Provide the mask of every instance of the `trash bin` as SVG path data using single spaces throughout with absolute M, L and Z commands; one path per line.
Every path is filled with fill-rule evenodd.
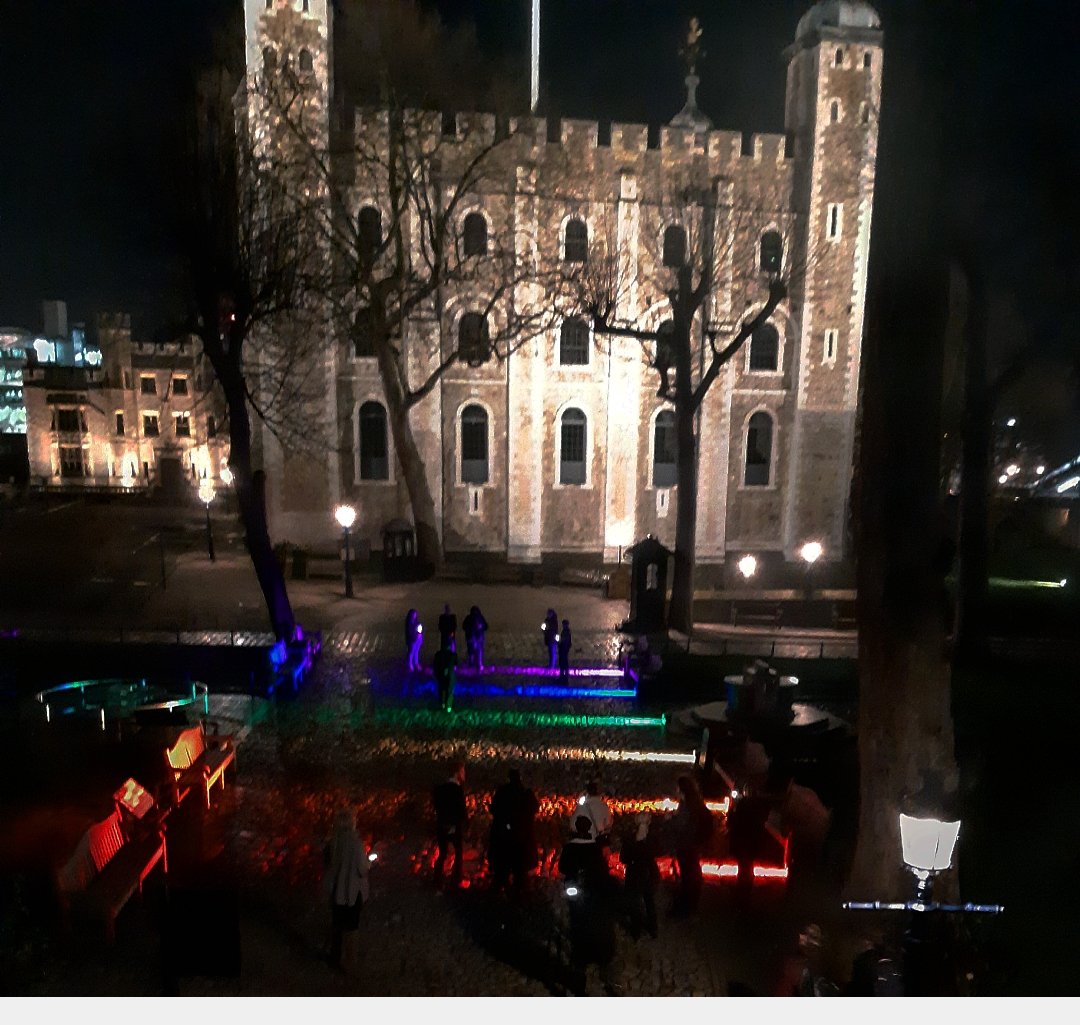
M 291 578 L 295 580 L 306 580 L 308 575 L 308 569 L 307 564 L 308 558 L 308 554 L 305 549 L 298 547 L 293 547 L 291 551 L 292 557 L 292 565 Z

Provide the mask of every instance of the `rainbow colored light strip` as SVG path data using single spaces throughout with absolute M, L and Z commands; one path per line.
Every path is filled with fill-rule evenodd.
M 377 709 L 374 713 L 375 721 L 389 725 L 420 726 L 443 728 L 452 725 L 464 725 L 474 727 L 600 728 L 605 727 L 634 728 L 665 728 L 667 716 L 598 715 L 466 709 L 449 712 L 436 709 Z

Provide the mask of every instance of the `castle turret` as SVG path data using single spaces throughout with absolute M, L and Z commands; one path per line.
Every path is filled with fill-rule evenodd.
M 796 165 L 792 199 L 794 211 L 805 226 L 792 287 L 792 304 L 800 329 L 796 406 L 784 527 L 784 549 L 791 559 L 805 541 L 816 540 L 823 544 L 826 559 L 841 559 L 851 480 L 873 194 L 882 67 L 882 31 L 876 10 L 861 0 L 821 0 L 799 22 L 794 45 L 789 48 L 785 127 L 793 143 Z

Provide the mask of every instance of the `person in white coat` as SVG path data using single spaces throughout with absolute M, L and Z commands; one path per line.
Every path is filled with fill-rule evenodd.
M 360 909 L 369 896 L 369 859 L 366 847 L 357 830 L 355 814 L 351 809 L 342 809 L 337 813 L 333 834 L 324 851 L 325 869 L 322 882 L 323 895 L 329 901 L 331 912 L 332 935 L 329 959 L 332 966 L 351 972 L 356 966 Z
M 584 815 L 590 821 L 590 839 L 607 842 L 614 823 L 613 815 L 604 798 L 600 795 L 598 781 L 589 779 L 586 788 L 586 793 L 578 798 L 571 815 L 571 831 L 575 830 L 577 818 Z

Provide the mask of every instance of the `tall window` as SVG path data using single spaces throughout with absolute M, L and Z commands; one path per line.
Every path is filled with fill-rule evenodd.
M 838 332 L 834 329 L 830 329 L 825 331 L 824 352 L 824 363 L 834 363 L 836 358 Z
M 760 241 L 760 270 L 773 275 L 777 275 L 781 272 L 783 256 L 783 240 L 779 231 L 771 230 L 762 234 Z
M 186 412 L 174 414 L 174 432 L 177 437 L 191 437 L 190 424 L 190 414 Z
M 560 365 L 587 365 L 589 361 L 589 327 L 581 318 L 573 317 L 563 321 L 560 331 Z
M 142 417 L 143 423 L 143 433 L 145 437 L 157 437 L 159 434 L 158 414 L 144 413 Z
M 310 51 L 306 49 L 301 49 L 299 56 L 299 71 L 309 73 L 314 70 L 313 57 Z
M 60 472 L 62 477 L 80 477 L 84 476 L 83 461 L 83 449 L 78 446 L 59 446 Z
M 76 433 L 80 432 L 80 420 L 79 411 L 75 409 L 56 409 L 56 430 L 61 432 Z
M 773 433 L 773 422 L 768 413 L 758 412 L 750 417 L 747 428 L 745 452 L 745 462 L 744 485 L 749 486 L 767 486 L 770 482 Z
M 664 410 L 657 414 L 654 425 L 653 466 L 653 487 L 664 488 L 673 486 L 676 482 L 676 440 L 674 411 Z
M 373 321 L 372 310 L 368 307 L 364 307 L 356 312 L 354 324 L 354 353 L 357 358 L 369 358 L 375 356 Z
M 463 248 L 465 257 L 480 256 L 486 254 L 488 242 L 487 222 L 483 215 L 473 212 L 466 216 L 463 227 Z
M 359 211 L 357 223 L 357 232 L 358 254 L 362 266 L 370 268 L 374 263 L 382 242 L 381 223 L 381 214 L 375 207 L 367 206 Z
M 750 344 L 749 369 L 753 371 L 774 371 L 778 370 L 779 338 L 777 329 L 771 323 L 765 323 L 756 328 L 752 334 Z
M 461 479 L 464 484 L 486 484 L 489 476 L 488 459 L 488 417 L 486 411 L 480 406 L 473 404 L 464 408 L 461 414 Z
M 379 402 L 369 401 L 361 405 L 359 412 L 360 476 L 361 480 L 387 480 L 389 476 L 386 411 Z
M 841 66 L 843 63 L 843 51 L 841 48 L 837 48 L 835 52 L 834 59 L 834 66 Z
M 272 71 L 274 67 L 276 54 L 272 47 L 267 46 L 263 50 L 263 62 L 264 72 L 268 73 Z
M 831 123 L 835 123 L 839 121 L 840 111 L 839 102 L 835 100 L 831 102 L 830 109 L 830 119 Z
M 560 454 L 559 483 L 566 485 L 583 485 L 586 481 L 587 423 L 585 414 L 580 409 L 570 408 L 563 412 L 560 428 Z
M 156 394 L 156 384 L 155 377 L 151 375 L 142 375 L 140 378 L 140 393 L 146 395 L 152 395 Z
M 206 431 L 208 439 L 216 437 L 217 431 L 217 426 L 215 417 L 212 415 L 208 415 L 206 421 L 207 430 Z
M 491 354 L 489 333 L 486 319 L 482 314 L 471 312 L 463 314 L 459 323 L 458 351 L 460 359 L 471 366 L 478 366 L 488 361 Z
M 173 379 L 173 394 L 179 396 L 185 396 L 189 394 L 188 383 L 187 377 L 178 376 Z
M 685 265 L 686 259 L 687 240 L 685 229 L 677 225 L 671 225 L 665 230 L 663 238 L 663 263 L 665 267 L 674 268 L 679 268 Z
M 565 228 L 564 249 L 563 259 L 567 262 L 586 262 L 587 256 L 588 239 L 587 228 L 584 222 L 579 219 L 573 219 L 568 221 Z
M 827 213 L 826 236 L 831 242 L 840 239 L 842 220 L 842 204 L 828 204 Z
M 124 413 L 118 410 L 115 414 L 115 431 L 116 435 L 120 436 L 124 435 L 125 431 Z
M 863 67 L 867 69 L 871 68 L 872 64 L 872 58 L 870 52 L 865 52 L 863 59 Z

